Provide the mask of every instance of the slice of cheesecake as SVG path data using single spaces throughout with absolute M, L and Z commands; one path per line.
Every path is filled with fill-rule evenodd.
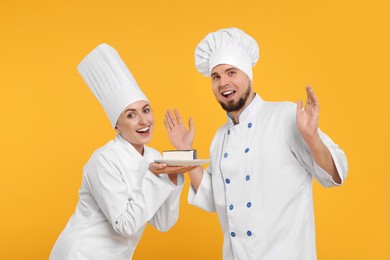
M 190 160 L 197 159 L 197 151 L 195 150 L 170 150 L 168 151 L 163 151 L 162 154 L 162 158 L 165 160 Z

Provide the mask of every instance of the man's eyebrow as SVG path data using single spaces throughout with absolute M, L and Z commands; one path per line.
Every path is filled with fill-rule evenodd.
M 217 72 L 213 72 L 211 75 L 212 78 L 214 75 L 219 74 Z
M 225 70 L 224 69 L 224 73 L 234 70 L 237 70 L 237 68 L 232 66 L 233 67 L 230 67 Z M 211 74 L 211 78 L 212 77 L 217 74 L 219 73 L 215 72 Z
M 235 67 L 231 67 L 227 69 L 224 71 L 226 72 L 233 70 L 237 70 L 236 69 Z

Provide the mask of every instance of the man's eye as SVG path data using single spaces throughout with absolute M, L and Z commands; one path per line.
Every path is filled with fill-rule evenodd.
M 218 76 L 213 76 L 212 80 L 217 80 L 221 77 Z
M 235 74 L 235 71 L 229 71 L 228 75 L 231 76 Z

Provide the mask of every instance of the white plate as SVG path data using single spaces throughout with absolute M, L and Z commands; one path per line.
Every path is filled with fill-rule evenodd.
M 207 159 L 203 159 L 185 160 L 166 160 L 160 159 L 162 160 L 155 160 L 155 162 L 160 163 L 165 163 L 169 166 L 196 166 L 204 164 L 209 162 L 211 160 Z

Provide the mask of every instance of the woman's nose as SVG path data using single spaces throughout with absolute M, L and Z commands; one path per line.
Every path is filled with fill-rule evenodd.
M 142 115 L 141 114 L 139 124 L 142 125 L 146 124 L 147 123 L 147 119 L 146 116 Z

